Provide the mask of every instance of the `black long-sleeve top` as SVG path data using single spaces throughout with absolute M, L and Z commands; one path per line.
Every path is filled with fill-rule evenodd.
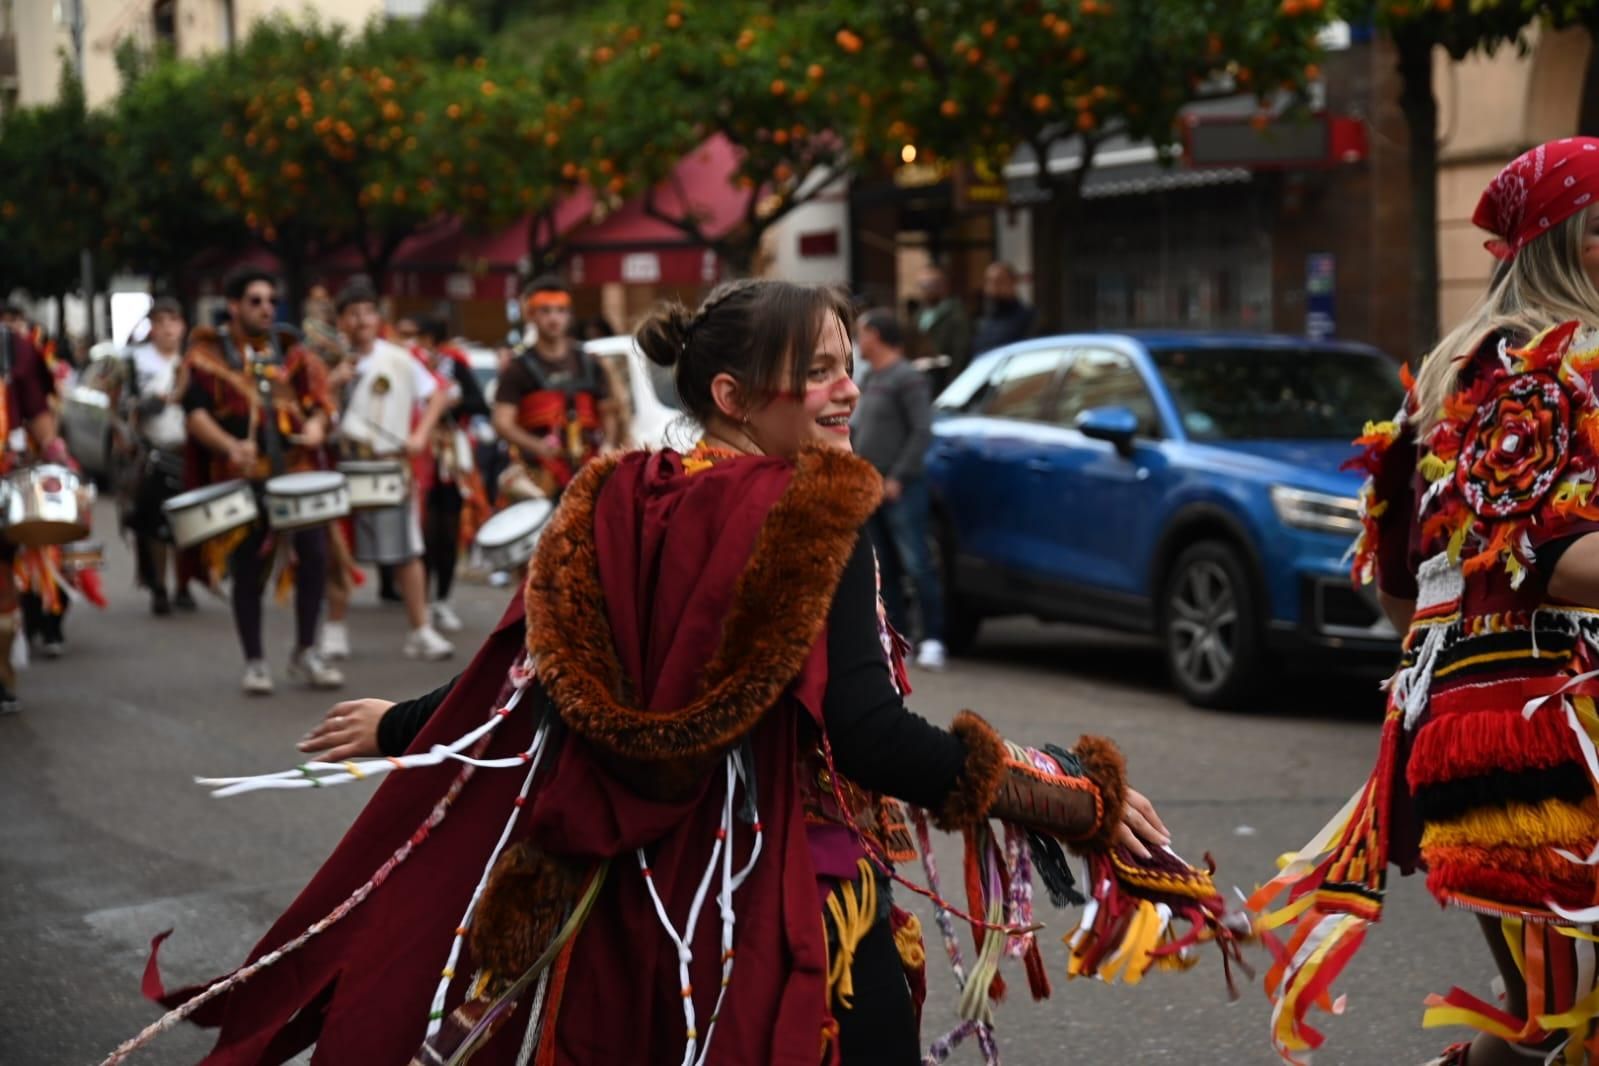
M 957 738 L 907 710 L 893 683 L 880 641 L 877 614 L 876 570 L 869 539 L 861 536 L 845 569 L 829 612 L 827 635 L 828 679 L 823 702 L 824 719 L 839 771 L 862 787 L 932 809 L 941 806 L 955 784 L 965 759 L 965 747 Z M 385 755 L 398 755 L 406 749 L 457 681 L 459 675 L 430 693 L 394 705 L 379 723 L 379 745 Z

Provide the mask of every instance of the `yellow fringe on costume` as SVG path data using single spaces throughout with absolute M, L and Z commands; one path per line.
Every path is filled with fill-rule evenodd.
M 218 587 L 226 573 L 231 556 L 250 534 L 251 526 L 245 526 L 220 535 L 203 543 L 200 548 L 202 560 L 209 584 L 212 588 Z
M 838 941 L 836 953 L 829 947 L 828 987 L 830 999 L 835 999 L 843 1009 L 852 1009 L 853 984 L 852 971 L 855 951 L 872 926 L 877 910 L 877 889 L 875 872 L 865 859 L 859 859 L 860 890 L 858 894 L 854 882 L 842 882 L 826 899 L 826 908 L 832 917 Z
M 1504 808 L 1480 807 L 1449 821 L 1427 823 L 1420 842 L 1423 849 L 1435 847 L 1510 847 L 1533 848 L 1548 846 L 1571 847 L 1591 843 L 1599 826 L 1599 799 L 1590 797 L 1578 805 L 1552 798 L 1535 804 L 1509 803 Z

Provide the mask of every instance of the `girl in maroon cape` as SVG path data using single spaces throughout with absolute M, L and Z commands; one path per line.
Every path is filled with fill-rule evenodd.
M 661 310 L 638 333 L 647 357 L 675 370 L 679 395 L 705 436 L 691 453 L 635 453 L 593 463 L 572 483 L 541 539 L 526 588 L 463 674 L 430 696 L 396 705 L 369 700 L 339 704 L 303 746 L 326 754 L 308 770 L 344 779 L 398 767 L 309 886 L 233 975 L 213 984 L 167 994 L 151 960 L 146 991 L 221 1034 L 207 1064 L 279 1063 L 315 1042 L 317 1063 L 717 1063 L 917 1063 L 921 945 L 914 918 L 895 906 L 885 870 L 914 854 L 899 797 L 994 855 L 988 817 L 1027 827 L 1041 862 L 1063 858 L 1058 843 L 1095 855 L 1110 882 L 1136 862 L 1158 863 L 1168 837 L 1151 805 L 1125 785 L 1120 754 L 1102 738 L 1041 752 L 1007 742 L 969 711 L 946 732 L 905 711 L 901 643 L 880 619 L 873 555 L 861 527 L 880 502 L 879 475 L 850 452 L 849 419 L 859 394 L 851 375 L 850 307 L 834 291 L 767 280 L 724 284 L 696 311 Z M 998 959 L 1007 870 L 987 861 L 968 868 L 977 931 Z M 1115 926 L 1083 943 L 1087 974 L 1127 927 L 1155 930 L 1109 899 L 1099 910 Z M 985 1016 L 993 973 L 985 973 L 970 1009 Z M 1048 988 L 1034 944 L 1028 961 L 1030 982 Z M 1163 886 L 1191 873 L 1179 861 L 1162 868 Z M 383 749 L 392 759 L 339 765 Z

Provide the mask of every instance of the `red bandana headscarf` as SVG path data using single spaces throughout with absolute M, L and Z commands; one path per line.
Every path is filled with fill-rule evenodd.
M 1474 224 L 1497 236 L 1484 246 L 1499 259 L 1509 261 L 1529 242 L 1588 206 L 1599 192 L 1599 137 L 1571 137 L 1549 142 L 1524 153 L 1505 167 L 1486 188 L 1473 215 Z

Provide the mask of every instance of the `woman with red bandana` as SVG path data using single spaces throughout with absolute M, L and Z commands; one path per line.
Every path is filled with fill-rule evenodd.
M 917 1033 L 926 954 L 915 918 L 898 907 L 890 870 L 916 853 L 899 799 L 968 840 L 967 893 L 960 900 L 983 951 L 965 975 L 964 1029 L 987 1053 L 998 1049 L 989 1026 L 1000 956 L 1021 955 L 1035 997 L 1050 986 L 1031 920 L 1029 850 L 1054 901 L 1071 901 L 1062 843 L 1088 856 L 1096 903 L 1072 938 L 1072 975 L 1186 966 L 1192 937 L 1219 936 L 1220 899 L 1207 875 L 1180 862 L 1149 802 L 1126 787 L 1121 759 L 1109 741 L 1084 736 L 1073 750 L 1012 745 L 970 711 L 942 730 L 906 710 L 902 644 L 883 621 L 866 522 L 881 500 L 881 478 L 850 450 L 849 417 L 860 395 L 851 377 L 851 306 L 835 291 L 768 280 L 724 284 L 694 314 L 679 306 L 652 315 L 637 338 L 647 357 L 673 369 L 680 397 L 705 434 L 698 447 L 597 458 L 576 475 L 542 534 L 525 589 L 464 673 L 432 695 L 398 705 L 370 699 L 339 704 L 303 747 L 326 753 L 303 772 L 367 776 L 396 769 L 320 873 L 238 972 L 206 988 L 166 994 L 151 971 L 145 990 L 222 1033 L 207 1066 L 281 1061 L 316 1041 L 318 1063 L 533 1064 L 664 1063 L 911 1066 L 923 1060 Z M 1007 822 L 1016 860 L 1004 859 L 989 818 Z M 945 923 L 946 948 L 956 955 L 965 936 Z M 275 775 L 232 784 L 277 788 Z
M 1388 860 L 1407 874 L 1421 868 L 1437 901 L 1476 914 L 1505 987 L 1502 1003 L 1489 1003 L 1460 988 L 1429 999 L 1425 1025 L 1471 1025 L 1480 1035 L 1446 1050 L 1434 1063 L 1479 1066 L 1542 1061 L 1599 1062 L 1599 947 L 1592 934 L 1599 917 L 1599 712 L 1599 433 L 1599 138 L 1569 138 L 1536 147 L 1506 166 L 1484 192 L 1472 220 L 1493 235 L 1486 248 L 1501 261 L 1486 297 L 1425 359 L 1396 418 L 1367 426 L 1358 463 L 1372 475 L 1363 493 L 1364 531 L 1355 555 L 1356 579 L 1376 582 L 1384 610 L 1405 637 L 1400 667 L 1388 683 L 1388 706 L 1377 768 L 1342 813 L 1250 901 L 1265 928 L 1294 924 L 1269 978 L 1274 1044 L 1290 1062 L 1322 1042 L 1304 1018 L 1312 1004 L 1328 1005 L 1327 988 L 1379 914 Z

